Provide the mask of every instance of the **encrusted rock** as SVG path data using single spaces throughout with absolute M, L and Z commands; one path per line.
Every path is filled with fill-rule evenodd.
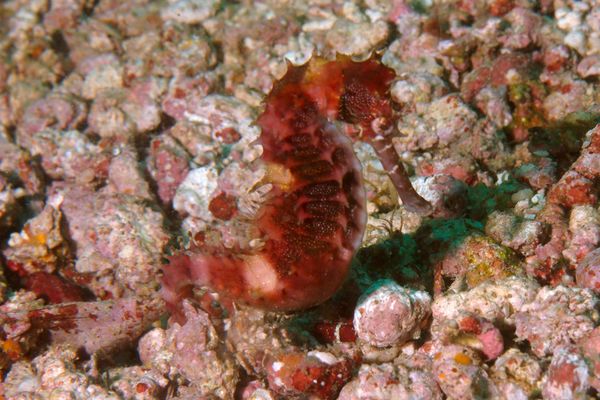
M 436 266 L 436 279 L 433 286 L 437 294 L 443 290 L 441 277 L 464 278 L 469 289 L 489 280 L 500 279 L 513 275 L 523 274 L 523 268 L 518 259 L 511 249 L 499 245 L 489 238 L 485 236 L 475 234 L 467 237 L 459 244 L 448 252 Z
M 589 289 L 570 288 L 559 286 L 555 288 L 547 287 L 541 288 L 533 301 L 521 308 L 515 315 L 516 335 L 520 340 L 528 340 L 535 355 L 541 357 L 551 354 L 556 348 L 574 343 L 594 328 L 595 324 L 591 317 L 593 312 L 597 306 L 598 300 Z
M 502 334 L 498 328 L 487 319 L 468 312 L 465 312 L 460 314 L 456 320 L 435 319 L 432 324 L 431 329 L 431 333 L 435 340 L 443 341 L 445 343 L 452 343 L 465 345 L 478 352 L 488 360 L 494 360 L 504 352 L 504 339 Z
M 596 390 L 600 390 L 600 327 L 596 327 L 596 328 L 583 337 L 578 344 L 579 348 L 589 367 L 591 372 L 590 377 L 590 385 Z
M 44 209 L 40 214 L 27 222 L 22 232 L 12 234 L 8 242 L 9 248 L 4 251 L 4 255 L 14 270 L 23 276 L 39 272 L 53 273 L 64 265 L 70 253 L 68 245 L 63 235 L 62 214 L 59 209 L 62 199 L 56 196 Z
M 120 400 L 120 396 L 114 392 L 106 389 L 95 383 L 81 370 L 75 365 L 78 357 L 75 349 L 67 345 L 51 347 L 48 351 L 30 361 L 22 361 L 15 364 L 9 372 L 3 385 L 5 394 L 8 398 L 16 400 L 43 399 L 41 398 L 57 399 L 84 400 L 94 398 L 100 398 L 108 400 Z
M 327 43 L 338 53 L 348 55 L 363 55 L 367 54 L 385 41 L 389 34 L 389 28 L 386 22 L 382 20 L 376 21 L 375 23 L 359 22 L 357 23 L 342 19 L 338 19 L 334 24 L 327 34 Z
M 187 321 L 182 326 L 176 323 L 167 330 L 167 340 L 166 344 L 172 353 L 172 366 L 189 381 L 192 386 L 201 389 L 201 393 L 205 395 L 212 394 L 221 398 L 229 398 L 233 396 L 238 379 L 238 372 L 232 356 L 226 349 L 224 342 L 220 339 L 207 314 L 200 310 L 195 310 L 190 302 L 185 302 L 183 307 Z
M 514 314 L 522 309 L 534 299 L 540 287 L 533 279 L 514 276 L 498 280 L 485 282 L 468 291 L 456 293 L 448 293 L 435 299 L 432 305 L 432 312 L 434 319 L 444 318 L 450 320 L 455 320 L 462 311 L 467 311 L 483 317 L 501 326 L 514 324 Z
M 338 400 L 355 400 L 368 398 L 375 400 L 396 399 L 400 400 L 421 399 L 442 400 L 442 394 L 430 371 L 401 363 L 394 362 L 381 364 L 365 364 L 360 367 L 357 377 L 347 384 L 340 393 Z
M 190 171 L 178 188 L 173 199 L 173 205 L 174 209 L 194 220 L 191 226 L 196 226 L 201 227 L 207 222 L 211 221 L 213 217 L 209 210 L 209 199 L 212 194 L 218 187 L 217 179 L 218 175 L 216 170 L 212 167 L 207 166 L 197 168 Z
M 120 297 L 126 293 L 149 294 L 159 286 L 157 274 L 161 264 L 162 253 L 169 238 L 166 232 L 162 213 L 154 208 L 143 198 L 112 192 L 109 188 L 99 192 L 94 192 L 88 188 L 67 184 L 56 184 L 51 191 L 63 193 L 64 199 L 61 209 L 66 219 L 70 237 L 77 245 L 75 271 L 79 274 L 83 274 L 85 285 L 102 299 L 107 296 Z
M 541 363 L 535 358 L 514 348 L 508 350 L 497 359 L 491 369 L 491 377 L 495 382 L 501 395 L 506 399 L 525 399 L 530 397 L 540 389 L 543 371 Z
M 53 179 L 72 180 L 83 183 L 88 183 L 95 180 L 103 180 L 107 175 L 110 155 L 106 150 L 95 144 L 86 136 L 78 131 L 60 131 L 52 129 L 45 129 L 33 135 L 30 150 L 33 155 L 39 156 L 45 173 Z
M 177 189 L 189 172 L 190 157 L 183 147 L 169 135 L 163 134 L 152 140 L 150 144 L 150 152 L 146 161 L 147 168 L 156 185 L 159 199 L 165 204 L 170 204 L 174 197 Z
M 526 220 L 510 213 L 494 211 L 488 218 L 485 229 L 488 235 L 503 245 L 508 247 L 520 253 L 525 256 L 529 256 L 533 254 L 536 247 L 541 244 L 546 235 L 546 228 L 544 224 L 539 221 Z
M 33 102 L 27 108 L 17 131 L 17 135 L 19 144 L 28 148 L 30 147 L 31 136 L 38 132 L 48 128 L 59 130 L 70 130 L 78 128 L 83 124 L 87 116 L 87 110 L 85 104 L 74 97 L 58 93 L 54 93 L 42 99 Z
M 112 151 L 116 153 L 110 162 L 108 169 L 108 185 L 106 189 L 114 192 L 133 196 L 141 199 L 154 200 L 150 192 L 150 188 L 141 169 L 138 161 L 136 152 L 130 147 L 123 148 L 116 148 Z
M 166 20 L 172 20 L 187 24 L 194 24 L 199 23 L 213 16 L 221 5 L 221 0 L 212 0 L 208 1 L 204 0 L 170 0 L 168 7 L 162 9 L 161 14 L 162 18 Z
M 402 343 L 408 340 L 418 338 L 422 328 L 430 313 L 431 298 L 427 292 L 407 289 L 389 280 L 376 282 L 363 296 L 359 301 L 354 313 L 354 328 L 359 339 L 371 345 L 378 347 L 384 347 Z
M 497 396 L 497 388 L 482 365 L 482 360 L 475 352 L 467 347 L 456 345 L 446 345 L 434 344 L 432 351 L 433 365 L 433 372 L 437 382 L 444 393 L 451 398 L 471 399 L 490 398 Z
M 579 287 L 593 290 L 598 295 L 600 295 L 600 247 L 585 256 L 577 266 L 576 273 L 576 281 Z
M 552 400 L 567 399 L 584 398 L 590 386 L 591 373 L 590 369 L 582 355 L 578 351 L 575 346 L 562 346 L 556 348 L 553 353 L 552 360 L 545 376 L 542 391 L 544 399 Z
M 600 76 L 600 54 L 595 54 L 584 58 L 580 62 L 577 67 L 577 72 L 581 77 L 586 78 L 594 76 Z

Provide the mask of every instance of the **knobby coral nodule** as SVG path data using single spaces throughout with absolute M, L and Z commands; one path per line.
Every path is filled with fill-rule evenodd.
M 262 308 L 285 311 L 305 308 L 321 303 L 333 295 L 346 276 L 352 256 L 360 245 L 366 222 L 365 197 L 359 162 L 353 152 L 350 140 L 335 121 L 354 124 L 356 135 L 373 146 L 407 208 L 422 214 L 430 213 L 430 205 L 414 191 L 390 139 L 397 118 L 389 96 L 389 90 L 396 73 L 373 58 L 359 63 L 342 56 L 331 62 L 317 57 L 301 67 L 290 66 L 284 77 L 276 83 L 265 101 L 265 110 L 256 122 L 262 130 L 260 140 L 272 190 L 268 200 L 262 205 L 255 222 L 264 238 L 265 246 L 251 254 L 233 254 L 224 251 L 192 250 L 171 258 L 162 278 L 162 294 L 172 312 L 178 312 L 182 298 L 188 295 L 193 285 L 207 286 L 231 299 Z

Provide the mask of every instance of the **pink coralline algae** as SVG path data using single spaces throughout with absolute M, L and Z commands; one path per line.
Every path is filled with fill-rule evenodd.
M 600 390 L 600 327 L 596 327 L 596 328 L 583 337 L 578 343 L 579 348 L 591 371 L 591 376 L 590 383 L 596 390 Z
M 427 292 L 406 289 L 391 281 L 383 281 L 375 284 L 374 289 L 368 290 L 366 295 L 361 298 L 354 314 L 354 327 L 358 338 L 373 346 L 384 347 L 402 343 L 408 340 L 419 337 L 421 328 L 427 321 L 430 314 L 431 298 Z
M 593 290 L 596 294 L 600 294 L 600 247 L 586 255 L 576 269 L 576 281 L 578 285 L 583 288 L 587 288 Z
M 152 293 L 158 285 L 157 278 L 162 250 L 166 245 L 169 238 L 164 227 L 164 219 L 162 214 L 148 206 L 147 198 L 136 196 L 138 188 L 144 196 L 144 185 L 128 186 L 136 182 L 144 182 L 136 177 L 135 165 L 129 165 L 133 168 L 116 171 L 111 175 L 110 183 L 99 192 L 95 192 L 88 187 L 64 182 L 56 182 L 50 190 L 65 197 L 60 209 L 68 223 L 68 234 L 72 242 L 76 244 L 76 260 L 71 273 L 78 279 L 82 279 L 82 284 L 102 299 L 123 297 L 135 293 L 142 295 Z M 125 152 L 115 158 L 125 157 L 125 161 L 117 161 L 122 165 L 128 164 L 128 156 Z M 124 182 L 122 173 L 132 179 Z M 128 193 L 117 192 L 124 188 Z
M 147 160 L 147 168 L 150 174 L 157 184 L 157 193 L 160 200 L 165 204 L 170 204 L 174 197 L 177 189 L 184 179 L 189 171 L 189 167 L 190 157 L 182 146 L 169 135 L 163 134 L 154 139 L 150 145 L 150 153 Z
M 589 204 L 594 204 L 597 200 L 597 187 L 593 184 L 600 174 L 600 125 L 598 125 L 587 133 L 582 148 L 581 154 L 566 173 L 562 177 L 557 184 L 553 186 L 548 195 L 550 201 L 565 207 L 572 207 L 576 205 Z
M 539 390 L 542 378 L 543 371 L 541 363 L 534 357 L 515 348 L 512 348 L 508 350 L 497 359 L 491 369 L 491 376 L 496 384 L 501 395 L 506 399 L 524 399 L 532 397 Z
M 433 366 L 433 372 L 436 380 L 443 392 L 451 398 L 469 399 L 494 398 L 497 394 L 497 389 L 494 383 L 490 378 L 484 367 L 482 360 L 475 351 L 467 347 L 458 345 L 444 345 L 434 342 L 432 350 Z
M 72 96 L 56 93 L 58 94 L 52 94 L 42 99 L 35 101 L 28 106 L 18 127 L 17 134 L 19 143 L 26 146 L 29 142 L 29 137 L 35 133 L 47 128 L 64 129 L 72 129 L 77 128 L 82 125 L 87 116 L 87 110 L 83 103 Z
M 489 360 L 493 360 L 503 353 L 504 349 L 504 341 L 501 332 L 489 321 L 483 318 L 473 315 L 464 315 L 457 321 L 459 332 L 455 339 L 473 339 L 473 347 L 478 348 L 485 357 Z
M 546 205 L 538 215 L 536 219 L 541 222 L 546 223 L 551 226 L 550 240 L 536 247 L 535 254 L 527 258 L 529 273 L 549 283 L 557 284 L 566 271 L 560 266 L 560 261 L 563 256 L 571 260 L 577 260 L 595 247 L 597 240 L 597 224 L 593 215 L 597 211 L 587 212 L 580 212 L 595 206 L 598 200 L 598 187 L 595 183 L 600 176 L 600 124 L 586 133 L 580 155 L 556 184 L 549 189 Z M 569 237 L 569 227 L 566 221 L 566 212 L 571 209 L 571 227 L 582 228 L 587 225 L 583 232 L 575 232 L 571 240 L 572 246 L 566 248 Z
M 443 343 L 464 345 L 471 350 L 476 351 L 479 356 L 487 361 L 494 360 L 504 352 L 504 339 L 500 330 L 492 323 L 488 319 L 481 317 L 474 313 L 463 312 L 457 316 L 457 318 L 452 320 L 442 319 L 435 319 L 432 324 L 431 329 L 433 339 Z
M 347 384 L 340 393 L 338 400 L 348 400 L 371 399 L 375 400 L 396 399 L 400 400 L 421 399 L 442 400 L 442 394 L 431 372 L 412 363 L 395 359 L 394 363 L 374 364 L 364 364 L 359 370 L 356 378 Z
M 54 179 L 72 180 L 79 182 L 89 182 L 107 177 L 110 155 L 106 150 L 90 141 L 85 135 L 76 130 L 68 131 L 62 131 L 51 129 L 45 129 L 32 135 L 29 148 L 31 153 L 39 158 L 42 168 L 47 175 Z
M 600 213 L 595 207 L 586 205 L 576 206 L 570 211 L 569 224 L 570 237 L 567 243 L 567 248 L 562 252 L 566 259 L 570 261 L 571 265 L 576 265 L 586 257 L 591 252 L 600 247 Z
M 395 73 L 375 59 L 355 63 L 348 58 L 339 57 L 336 61 L 329 62 L 315 57 L 303 67 L 292 67 L 267 97 L 264 111 L 257 121 L 262 130 L 260 141 L 263 147 L 262 160 L 266 163 L 267 183 L 273 186 L 268 198 L 257 213 L 256 225 L 264 236 L 264 247 L 250 254 L 231 254 L 221 249 L 194 251 L 172 258 L 170 265 L 164 268 L 162 294 L 173 311 L 192 285 L 205 285 L 233 299 L 256 306 L 279 310 L 291 310 L 309 307 L 327 300 L 339 287 L 346 275 L 351 258 L 360 244 L 366 221 L 365 196 L 359 165 L 348 138 L 341 133 L 333 121 L 338 120 L 356 124 L 361 128 L 362 138 L 372 144 L 408 209 L 422 213 L 430 213 L 430 206 L 413 189 L 394 149 L 387 137 L 393 130 L 394 115 L 388 91 Z M 213 207 L 213 211 L 223 211 L 223 207 Z
M 548 369 L 542 389 L 542 393 L 545 399 L 552 400 L 567 399 L 584 398 L 590 386 L 590 375 L 591 371 L 584 358 L 577 350 L 575 346 L 556 347 L 553 354 L 552 360 Z
M 598 304 L 598 300 L 589 289 L 569 288 L 562 286 L 557 286 L 556 288 L 544 287 L 539 290 L 534 301 L 526 305 L 515 315 L 516 335 L 519 339 L 529 341 L 533 353 L 539 357 L 551 354 L 556 347 L 572 344 L 594 329 L 593 313 Z
M 52 347 L 45 353 L 36 357 L 32 361 L 23 360 L 14 365 L 3 384 L 3 392 L 6 398 L 17 400 L 49 398 L 56 399 L 70 399 L 79 400 L 95 398 L 96 399 L 119 400 L 120 396 L 96 383 L 77 368 L 78 353 L 75 347 L 68 345 L 58 345 Z
M 238 371 L 231 355 L 224 348 L 225 344 L 219 337 L 209 318 L 208 314 L 200 310 L 196 311 L 187 301 L 184 305 L 187 322 L 182 326 L 174 323 L 167 332 L 167 348 L 172 354 L 172 365 L 184 377 L 190 381 L 191 385 L 200 388 L 201 393 L 213 393 L 220 398 L 230 398 L 233 394 L 238 377 Z

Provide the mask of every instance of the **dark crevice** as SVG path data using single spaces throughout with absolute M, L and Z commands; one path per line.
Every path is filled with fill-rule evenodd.
M 51 34 L 51 38 L 50 45 L 53 51 L 62 56 L 67 58 L 70 50 L 62 32 L 63 31 L 57 30 Z
M 86 1 L 83 10 L 83 15 L 87 17 L 93 16 L 92 15 L 96 7 L 99 3 L 99 0 Z

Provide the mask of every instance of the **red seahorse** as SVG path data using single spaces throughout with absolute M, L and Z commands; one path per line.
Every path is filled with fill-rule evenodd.
M 264 246 L 253 254 L 210 254 L 206 252 L 190 252 L 172 258 L 164 270 L 162 293 L 172 312 L 177 310 L 181 299 L 189 294 L 191 285 L 207 286 L 231 299 L 262 308 L 278 310 L 292 310 L 305 308 L 321 303 L 333 295 L 345 278 L 353 254 L 360 245 L 366 222 L 365 197 L 359 162 L 352 150 L 351 142 L 334 121 L 353 123 L 360 127 L 360 137 L 373 145 L 407 207 L 422 213 L 428 213 L 429 204 L 415 193 L 388 137 L 394 126 L 394 113 L 389 97 L 390 85 L 396 74 L 375 59 L 359 62 L 339 56 L 334 62 L 315 57 L 303 67 L 290 66 L 285 76 L 277 82 L 265 101 L 265 109 L 257 121 L 262 130 L 260 141 L 263 147 L 262 159 L 267 165 L 273 189 L 257 215 L 256 224 L 266 240 Z

